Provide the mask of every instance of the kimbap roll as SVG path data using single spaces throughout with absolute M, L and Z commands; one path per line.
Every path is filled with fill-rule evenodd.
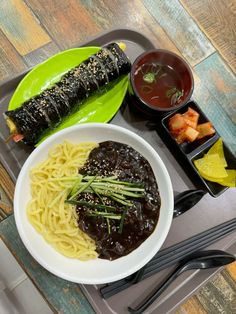
M 79 109 L 80 104 L 95 92 L 101 89 L 105 86 L 119 77 L 128 74 L 131 68 L 131 63 L 126 55 L 117 43 L 112 43 L 103 47 L 96 53 L 74 68 L 69 71 L 61 77 L 60 81 L 55 84 L 41 93 L 26 101 L 17 109 L 5 112 L 6 121 L 12 135 L 30 145 L 35 145 L 46 130 L 55 128 L 66 116 Z

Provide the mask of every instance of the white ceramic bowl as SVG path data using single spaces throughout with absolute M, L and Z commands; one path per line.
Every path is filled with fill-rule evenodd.
M 121 279 L 133 273 L 138 270 L 143 266 L 155 255 L 162 245 L 168 233 L 172 221 L 173 211 L 173 192 L 170 178 L 164 164 L 155 150 L 143 139 L 134 133 L 124 128 L 110 124 L 91 123 L 91 124 L 76 125 L 63 130 L 53 135 L 46 140 L 35 149 L 26 161 L 20 172 L 16 185 L 14 200 L 14 209 L 17 228 L 21 238 L 24 244 L 32 256 L 45 268 L 52 273 L 62 278 L 76 283 L 93 284 L 99 284 L 111 282 Z M 30 198 L 30 186 L 29 173 L 30 169 L 40 162 L 47 158 L 49 149 L 56 144 L 62 143 L 65 139 L 75 143 L 89 141 L 100 142 L 110 140 L 117 141 L 131 146 L 145 157 L 149 162 L 154 172 L 160 193 L 161 201 L 160 217 L 157 225 L 153 233 L 136 249 L 128 255 L 112 261 L 101 259 L 97 259 L 84 262 L 74 259 L 67 258 L 59 253 L 45 241 L 41 235 L 37 233 L 27 219 L 26 210 L 26 206 Z

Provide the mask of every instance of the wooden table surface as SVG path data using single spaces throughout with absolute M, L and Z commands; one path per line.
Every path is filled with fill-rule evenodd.
M 171 50 L 183 56 L 190 64 L 194 72 L 195 87 L 193 96 L 212 121 L 218 131 L 233 152 L 236 156 L 236 76 L 236 0 L 230 0 L 116 0 L 0 0 L 0 81 L 9 79 L 41 62 L 57 52 L 78 44 L 102 31 L 120 27 L 129 27 L 141 32 L 150 38 L 156 46 Z M 63 312 L 66 308 L 62 301 L 51 300 L 49 288 L 61 289 L 53 277 L 49 274 L 51 286 L 39 281 L 41 274 L 31 259 L 23 257 L 28 254 L 23 247 L 21 252 L 16 250 L 20 244 L 12 215 L 5 217 L 11 212 L 14 189 L 14 185 L 3 167 L 0 164 L 0 219 L 4 220 L 0 223 L 0 234 L 11 250 L 22 265 L 22 260 L 26 261 L 24 267 L 44 295 L 55 311 Z M 80 309 L 82 314 L 93 310 L 78 288 L 72 287 L 65 281 L 65 295 L 70 288 L 71 311 Z M 231 266 L 232 276 L 236 276 L 234 267 Z M 79 293 L 80 295 L 80 304 L 75 304 Z

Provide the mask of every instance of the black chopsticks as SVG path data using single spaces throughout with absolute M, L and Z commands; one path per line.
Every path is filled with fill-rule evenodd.
M 236 218 L 235 218 L 203 232 L 163 250 L 159 251 L 154 257 L 145 267 L 141 278 L 138 279 L 143 280 L 162 270 L 176 264 L 181 260 L 196 251 L 203 248 L 208 246 L 221 239 L 230 233 L 236 230 Z M 104 299 L 106 299 L 125 289 L 129 287 L 133 284 L 132 280 L 135 275 L 134 274 L 126 278 L 109 284 L 108 284 L 100 289 L 101 294 Z

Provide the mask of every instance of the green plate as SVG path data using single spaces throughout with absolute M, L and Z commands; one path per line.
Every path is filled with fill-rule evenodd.
M 71 49 L 58 53 L 37 66 L 28 73 L 19 84 L 10 101 L 8 109 L 11 110 L 21 106 L 23 102 L 40 93 L 60 80 L 61 76 L 72 68 L 76 66 L 86 59 L 92 54 L 96 53 L 101 48 L 97 47 L 84 47 Z M 101 93 L 96 93 L 90 97 L 81 105 L 79 110 L 71 115 L 65 118 L 61 124 L 54 129 L 46 132 L 38 144 L 54 133 L 72 125 L 90 122 L 99 122 L 106 123 L 113 117 L 120 107 L 122 103 L 128 87 L 128 76 L 125 76 L 112 83 Z

